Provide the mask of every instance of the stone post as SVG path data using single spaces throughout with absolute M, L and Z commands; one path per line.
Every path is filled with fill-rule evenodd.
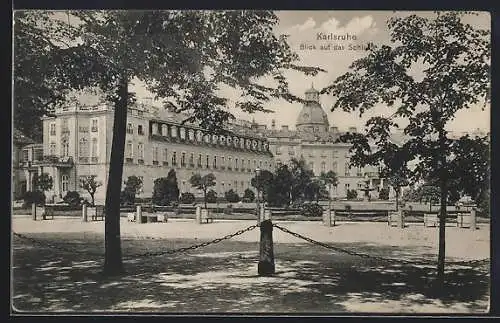
M 404 215 L 403 210 L 400 209 L 398 212 L 398 225 L 400 228 L 404 228 L 405 226 L 404 219 Z
M 263 220 L 271 220 L 272 213 L 270 209 L 264 209 L 264 215 Z
M 331 210 L 330 213 L 331 211 L 330 216 L 331 217 L 330 224 L 333 219 L 333 226 L 337 225 L 336 224 L 336 222 L 335 215 L 336 217 L 335 210 Z
M 87 204 L 84 203 L 82 206 L 82 220 L 83 222 L 87 222 L 88 221 Z
M 138 223 L 142 223 L 142 210 L 141 205 L 137 205 L 136 208 L 136 222 Z
M 331 227 L 331 211 L 332 210 L 328 209 L 323 212 L 323 224 L 328 227 Z
M 260 229 L 261 233 L 260 240 L 260 247 L 258 269 L 258 276 L 272 276 L 275 272 L 275 268 L 273 246 L 272 232 L 273 228 L 272 222 L 269 218 L 269 220 L 265 220 L 260 223 Z
M 262 203 L 261 202 L 259 213 L 259 217 L 261 223 L 264 220 L 265 208 L 264 204 Z
M 36 203 L 32 203 L 32 211 L 31 209 L 32 220 L 36 221 Z
M 201 207 L 199 206 L 196 207 L 195 220 L 196 224 L 201 224 Z
M 473 230 L 473 231 L 477 229 L 476 224 L 476 208 L 472 208 L 471 210 L 470 219 L 470 229 Z

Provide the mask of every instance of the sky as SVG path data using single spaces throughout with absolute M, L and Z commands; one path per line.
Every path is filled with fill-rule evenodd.
M 313 77 L 294 71 L 286 72 L 291 93 L 298 96 L 303 96 L 305 91 L 313 85 L 319 90 L 328 85 L 341 75 L 349 70 L 349 66 L 353 61 L 366 55 L 366 50 L 348 50 L 349 44 L 363 46 L 370 42 L 379 45 L 389 43 L 389 35 L 387 27 L 387 19 L 394 15 L 406 15 L 415 13 L 421 15 L 433 15 L 429 12 L 358 11 L 305 11 L 275 11 L 280 21 L 273 32 L 277 34 L 286 34 L 290 35 L 288 39 L 291 47 L 299 56 L 301 65 L 316 66 L 326 69 L 327 73 L 321 73 Z M 248 114 L 230 106 L 238 99 L 239 93 L 230 88 L 222 88 L 220 93 L 229 99 L 229 110 L 238 118 L 255 121 L 270 126 L 273 118 L 278 128 L 286 124 L 293 130 L 298 115 L 302 107 L 300 103 L 289 103 L 283 100 L 272 100 L 264 106 L 275 113 L 260 113 Z M 368 118 L 377 115 L 389 115 L 393 113 L 386 107 L 378 106 L 371 110 L 362 117 L 357 113 L 348 113 L 341 111 L 330 111 L 335 101 L 335 96 L 321 95 L 320 102 L 327 115 L 331 126 L 336 126 L 341 130 L 352 126 L 362 130 Z M 460 132 L 477 130 L 490 131 L 490 107 L 481 103 L 474 108 L 459 111 L 454 119 L 447 126 L 448 130 Z M 465 22 L 483 29 L 490 29 L 490 17 L 488 13 L 484 12 L 474 16 L 467 17 Z M 318 33 L 350 35 L 350 40 L 322 41 L 317 39 Z M 144 98 L 152 96 L 139 81 L 131 86 L 131 90 L 136 92 L 137 98 Z M 323 43 L 333 43 L 344 46 L 344 49 L 319 50 L 319 46 Z M 305 49 L 303 45 L 307 47 L 316 46 L 316 49 Z

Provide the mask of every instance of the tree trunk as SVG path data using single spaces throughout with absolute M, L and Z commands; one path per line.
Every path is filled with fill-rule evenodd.
M 95 203 L 94 194 L 90 194 L 91 196 L 91 205 L 94 206 L 95 206 Z
M 399 192 L 398 188 L 395 188 L 396 198 L 396 213 L 399 209 Z
M 440 192 L 439 235 L 439 239 L 437 273 L 437 287 L 440 291 L 444 286 L 444 278 L 445 256 L 445 239 L 446 217 L 447 195 L 447 188 L 446 159 L 445 134 L 442 128 L 439 133 L 440 149 L 441 150 L 440 157 Z
M 120 195 L 123 172 L 124 153 L 126 132 L 127 111 L 128 99 L 128 80 L 126 76 L 122 74 L 117 92 L 118 97 L 115 102 L 113 132 L 110 162 L 109 174 L 108 178 L 105 205 L 105 251 L 104 274 L 110 276 L 124 274 L 121 249 L 120 226 Z
M 207 194 L 206 190 L 203 190 L 204 194 L 204 201 L 205 209 L 207 209 Z

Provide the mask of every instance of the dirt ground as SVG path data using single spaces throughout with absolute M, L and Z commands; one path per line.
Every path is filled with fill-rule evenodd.
M 186 252 L 151 256 L 145 254 L 180 248 L 222 237 L 253 225 L 255 221 L 217 221 L 210 224 L 196 225 L 193 220 L 171 220 L 167 223 L 135 224 L 122 219 L 121 228 L 122 244 L 126 274 L 119 278 L 103 278 L 101 274 L 102 265 L 104 222 L 83 223 L 75 217 L 33 222 L 28 216 L 16 216 L 12 222 L 12 230 L 34 240 L 16 237 L 13 241 L 13 302 L 16 310 L 40 312 L 53 311 L 93 312 L 97 311 L 144 312 L 246 313 L 251 312 L 306 313 L 485 313 L 489 308 L 489 263 L 447 265 L 445 294 L 432 288 L 435 276 L 438 234 L 437 228 L 425 228 L 420 224 L 410 224 L 404 229 L 389 226 L 385 223 L 359 223 L 341 222 L 335 227 L 325 227 L 319 222 L 275 222 L 284 228 L 343 250 L 365 254 L 371 257 L 360 257 L 315 245 L 274 228 L 276 274 L 272 277 L 257 276 L 259 227 L 221 242 Z M 490 254 L 489 226 L 480 224 L 478 230 L 463 229 L 449 225 L 446 234 L 446 251 L 447 263 L 488 258 Z

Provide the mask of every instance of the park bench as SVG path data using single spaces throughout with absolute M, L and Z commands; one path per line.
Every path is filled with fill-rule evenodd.
M 200 219 L 200 223 L 212 223 L 214 219 L 210 211 L 208 210 L 201 210 Z
M 457 225 L 457 227 L 461 228 L 470 227 L 471 225 L 472 220 L 472 216 L 470 214 L 466 213 L 457 213 L 456 219 Z
M 104 206 L 102 205 L 98 205 L 94 207 L 88 207 L 87 211 L 88 213 L 91 217 L 92 221 L 104 220 L 105 213 L 104 210 Z
M 55 208 L 53 205 L 47 204 L 46 204 L 41 214 L 42 214 L 42 219 L 45 220 L 49 217 L 51 217 L 51 219 L 54 219 L 54 212 Z M 38 214 L 38 209 L 37 212 Z
M 433 227 L 437 227 L 439 223 L 438 214 L 426 213 L 424 215 L 424 227 L 433 226 Z

